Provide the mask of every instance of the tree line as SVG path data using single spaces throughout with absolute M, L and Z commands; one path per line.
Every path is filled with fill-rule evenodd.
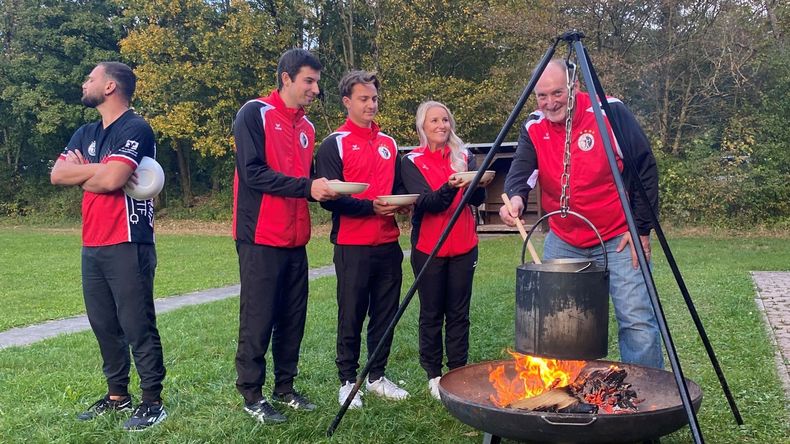
M 790 63 L 787 50 L 788 4 L 778 0 L 619 0 L 588 2 L 561 0 L 0 0 L 0 217 L 36 214 L 76 217 L 80 192 L 57 190 L 48 185 L 48 170 L 75 128 L 99 116 L 80 104 L 80 85 L 91 68 L 101 60 L 120 60 L 132 65 L 139 79 L 134 108 L 149 120 L 157 133 L 160 161 L 168 174 L 168 187 L 158 203 L 160 209 L 187 208 L 208 199 L 224 210 L 229 202 L 233 168 L 232 119 L 242 103 L 275 88 L 277 57 L 286 49 L 299 46 L 314 51 L 325 66 L 321 81 L 323 97 L 308 110 L 319 138 L 331 132 L 344 119 L 336 81 L 352 67 L 377 71 L 382 80 L 380 125 L 402 145 L 417 144 L 413 115 L 420 101 L 432 99 L 447 103 L 456 115 L 460 134 L 468 143 L 493 141 L 539 60 L 556 36 L 570 29 L 579 29 L 607 93 L 622 98 L 638 117 L 650 138 L 661 167 L 662 217 L 683 222 L 790 223 L 790 166 L 787 91 L 790 86 Z

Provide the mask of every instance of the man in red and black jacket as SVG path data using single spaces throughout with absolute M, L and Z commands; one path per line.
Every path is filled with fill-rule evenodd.
M 340 93 L 348 114 L 346 122 L 322 142 L 316 157 L 316 173 L 331 180 L 368 183 L 369 187 L 364 192 L 321 203 L 322 207 L 332 212 L 331 242 L 335 244 L 334 257 L 337 279 L 338 321 L 336 362 L 341 383 L 338 399 L 341 406 L 352 390 L 359 366 L 362 327 L 368 312 L 367 345 L 368 357 L 382 339 L 383 334 L 397 311 L 401 287 L 403 254 L 398 243 L 399 231 L 394 214 L 404 209 L 379 200 L 376 196 L 406 193 L 400 178 L 400 163 L 395 140 L 381 132 L 374 119 L 378 111 L 379 82 L 374 74 L 362 71 L 351 71 L 340 80 Z M 371 392 L 389 399 L 404 399 L 409 394 L 384 376 L 392 338 L 384 344 L 380 354 L 372 365 L 366 387 Z M 362 402 L 358 392 L 349 407 L 362 408 Z
M 307 199 L 319 201 L 336 198 L 337 194 L 329 188 L 327 179 L 310 179 L 315 134 L 313 124 L 304 116 L 304 109 L 319 93 L 318 83 L 322 66 L 313 53 L 293 48 L 282 55 L 278 64 L 278 88 L 268 96 L 247 102 L 238 112 L 233 127 L 236 149 L 236 168 L 234 181 L 233 232 L 239 258 L 241 288 L 240 293 L 239 339 L 236 357 L 237 380 L 236 385 L 245 402 L 244 410 L 262 423 L 285 422 L 285 416 L 275 410 L 262 394 L 266 371 L 265 355 L 271 339 L 275 378 L 272 399 L 299 410 L 313 410 L 316 406 L 294 389 L 300 346 L 304 333 L 308 293 L 308 267 L 305 246 L 309 239 L 311 230 Z
M 143 157 L 156 158 L 156 146 L 154 134 L 150 125 L 130 108 L 130 102 L 135 90 L 136 77 L 129 66 L 118 62 L 102 62 L 93 69 L 82 86 L 82 103 L 97 110 L 103 119 L 82 126 L 74 134 L 55 164 L 51 173 L 51 182 L 56 185 L 77 185 L 84 190 L 82 202 L 82 284 L 87 316 L 98 342 L 103 361 L 103 369 L 108 386 L 108 393 L 77 417 L 81 420 L 90 420 L 110 411 L 131 410 L 132 399 L 128 391 L 131 347 L 142 390 L 142 401 L 124 427 L 128 430 L 141 430 L 159 423 L 167 417 L 161 397 L 165 375 L 162 346 L 157 326 L 153 294 L 154 275 L 157 262 L 154 241 L 154 213 L 153 200 L 137 200 L 125 194 L 123 187 L 132 176 Z
M 649 262 L 650 252 L 651 211 L 658 213 L 658 171 L 649 141 L 633 115 L 619 99 L 609 98 L 612 114 L 604 116 L 609 136 L 615 143 L 617 163 L 626 185 L 640 240 L 632 240 L 592 109 L 590 94 L 579 91 L 576 95 L 571 117 L 569 207 L 590 220 L 604 239 L 610 274 L 610 291 L 619 328 L 619 346 L 621 361 L 659 368 L 663 367 L 661 340 L 657 321 L 637 259 L 633 242 L 640 242 Z M 522 126 L 517 149 L 504 187 L 511 200 L 512 214 L 503 206 L 499 213 L 504 223 L 513 226 L 525 207 L 528 194 L 534 186 L 535 173 L 540 184 L 542 206 L 548 212 L 559 210 L 562 190 L 560 179 L 564 170 L 567 107 L 569 100 L 567 81 L 568 71 L 565 60 L 555 59 L 549 63 L 536 85 L 535 91 L 539 109 L 531 114 Z M 594 232 L 580 219 L 570 216 L 549 218 L 550 229 L 544 244 L 544 259 L 573 257 L 594 258 L 602 264 L 604 252 Z M 623 132 L 624 140 L 615 141 L 609 121 L 614 121 Z M 623 169 L 622 159 L 624 155 L 632 159 L 637 171 Z M 635 181 L 641 181 L 647 193 L 647 201 L 635 190 Z

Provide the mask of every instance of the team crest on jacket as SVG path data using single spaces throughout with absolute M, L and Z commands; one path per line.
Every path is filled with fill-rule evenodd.
M 593 136 L 592 131 L 586 130 L 580 135 L 577 141 L 577 146 L 583 151 L 590 151 L 593 147 L 595 142 Z
M 309 139 L 305 132 L 301 132 L 299 137 L 300 139 L 301 146 L 306 149 L 308 146 Z
M 96 142 L 94 141 L 92 141 L 89 146 L 88 149 L 88 154 L 91 156 L 95 156 L 96 154 Z
M 388 147 L 383 145 L 378 146 L 378 151 L 381 157 L 385 160 L 386 160 L 390 159 L 392 154 L 391 153 Z

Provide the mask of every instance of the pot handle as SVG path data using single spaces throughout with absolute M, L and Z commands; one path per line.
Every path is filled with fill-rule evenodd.
M 608 270 L 608 255 L 605 246 L 605 244 L 600 234 L 594 225 L 587 218 L 576 212 L 568 210 L 567 213 L 582 219 L 595 233 L 601 245 L 604 256 L 604 270 Z M 552 216 L 563 213 L 563 210 L 557 210 L 546 214 L 533 224 L 528 233 L 526 238 L 523 243 L 521 259 L 523 264 L 525 263 L 526 249 L 530 238 L 539 224 L 545 219 Z
M 591 425 L 598 419 L 598 416 L 592 416 L 588 421 L 584 422 L 573 422 L 557 421 L 550 419 L 547 416 L 543 415 L 539 417 L 548 424 L 555 426 L 576 426 L 583 427 Z

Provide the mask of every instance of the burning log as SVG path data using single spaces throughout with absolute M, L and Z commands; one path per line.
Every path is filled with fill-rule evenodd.
M 581 402 L 572 391 L 570 386 L 566 386 L 559 388 L 555 388 L 533 397 L 521 399 L 512 403 L 509 407 L 524 410 L 549 412 L 568 413 L 598 413 L 598 405 Z
M 605 413 L 629 413 L 638 411 L 637 404 L 641 402 L 636 393 L 629 384 L 623 383 L 627 375 L 627 371 L 613 365 L 606 369 L 595 369 L 584 375 L 580 375 L 569 385 L 557 388 L 553 388 L 539 395 L 512 402 L 508 407 L 525 410 L 566 413 L 597 413 L 601 411 Z

